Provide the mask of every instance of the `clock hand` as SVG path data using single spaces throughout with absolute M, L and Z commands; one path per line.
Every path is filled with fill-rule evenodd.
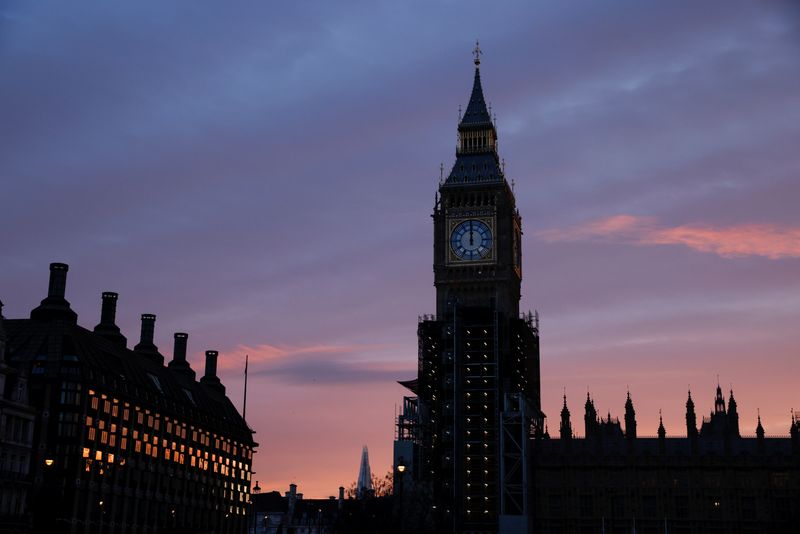
M 470 239 L 469 237 L 470 246 L 473 246 L 473 224 L 471 220 L 470 223 Z

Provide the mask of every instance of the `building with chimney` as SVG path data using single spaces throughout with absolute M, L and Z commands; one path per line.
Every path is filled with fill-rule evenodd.
M 433 267 L 437 313 L 418 318 L 418 368 L 416 378 L 398 382 L 409 390 L 397 419 L 394 452 L 395 497 L 401 508 L 399 526 L 402 532 L 526 533 L 641 532 L 663 533 L 800 532 L 800 425 L 793 416 L 789 436 L 766 437 L 759 419 L 754 436 L 741 436 L 737 404 L 731 391 L 727 404 L 718 386 L 711 415 L 698 423 L 691 394 L 686 404 L 686 435 L 669 433 L 661 421 L 653 437 L 642 436 L 630 391 L 625 399 L 623 420 L 601 412 L 587 392 L 580 437 L 564 395 L 557 440 L 549 436 L 545 415 L 540 410 L 539 314 L 520 314 L 522 220 L 497 147 L 497 131 L 484 99 L 480 69 L 480 50 L 476 46 L 474 79 L 469 103 L 459 122 L 455 162 L 447 175 L 443 170 L 433 208 Z
M 33 519 L 33 533 L 152 533 L 173 531 L 231 533 L 245 532 L 250 495 L 251 469 L 254 447 L 253 433 L 225 394 L 225 388 L 216 374 L 218 352 L 206 351 L 205 374 L 198 380 L 186 359 L 187 333 L 176 333 L 173 357 L 168 363 L 154 343 L 155 315 L 142 314 L 140 339 L 132 350 L 115 322 L 118 294 L 104 291 L 99 324 L 92 329 L 82 327 L 65 296 L 68 265 L 52 263 L 47 297 L 24 319 L 5 319 L 5 363 L 19 376 L 27 377 L 28 401 L 37 413 L 31 420 L 32 442 L 28 503 Z

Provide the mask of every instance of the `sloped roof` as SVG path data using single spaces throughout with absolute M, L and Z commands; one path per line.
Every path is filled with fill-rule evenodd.
M 8 338 L 8 363 L 17 367 L 27 367 L 33 380 L 40 374 L 48 376 L 74 376 L 77 381 L 120 399 L 176 417 L 188 423 L 197 423 L 207 429 L 248 444 L 253 445 L 252 433 L 230 400 L 225 395 L 171 370 L 147 357 L 119 345 L 68 320 L 6 319 L 4 323 Z

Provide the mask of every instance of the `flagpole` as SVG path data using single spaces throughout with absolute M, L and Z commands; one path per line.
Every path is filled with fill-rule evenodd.
M 247 390 L 248 366 L 248 360 L 250 356 L 246 355 L 246 359 L 244 373 L 244 392 L 243 405 L 242 418 L 246 421 L 246 412 Z

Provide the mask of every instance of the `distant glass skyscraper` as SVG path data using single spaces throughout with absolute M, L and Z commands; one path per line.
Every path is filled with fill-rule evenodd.
M 365 497 L 370 495 L 373 492 L 371 469 L 370 470 L 368 447 L 364 444 L 362 451 L 360 466 L 356 490 L 359 497 Z

